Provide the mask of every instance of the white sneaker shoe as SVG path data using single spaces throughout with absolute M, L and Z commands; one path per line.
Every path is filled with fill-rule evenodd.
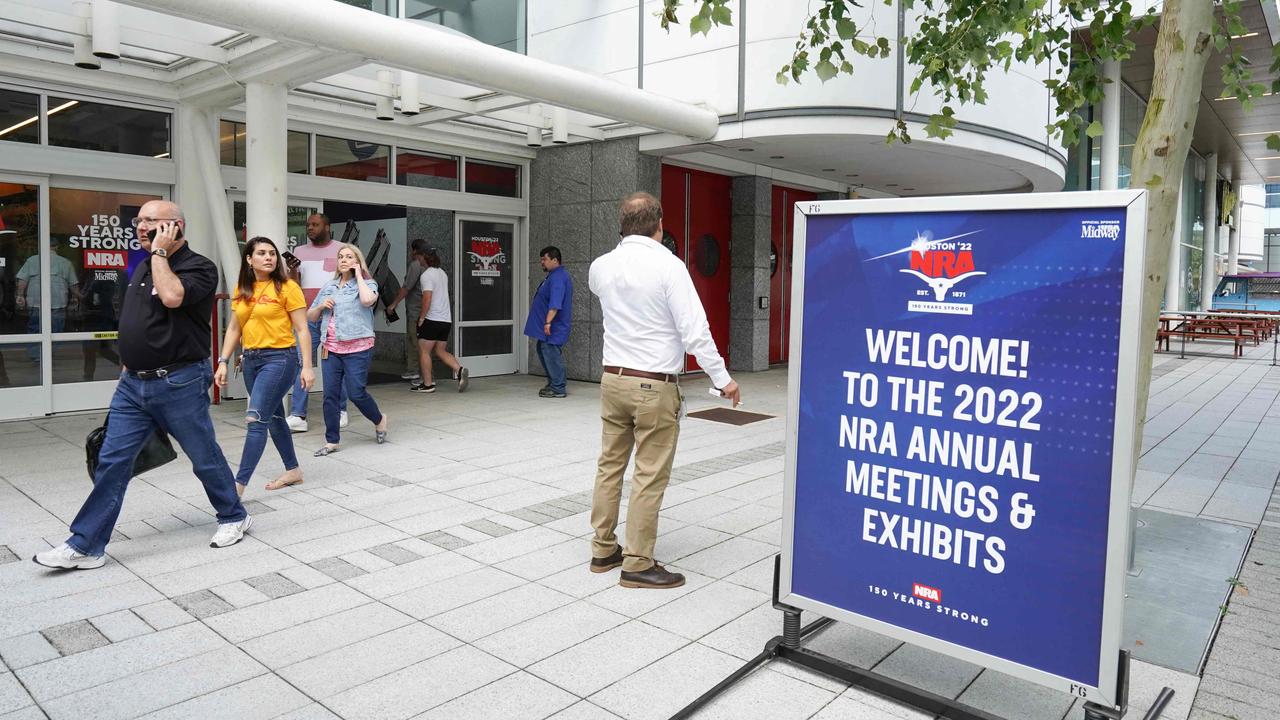
M 34 562 L 45 567 L 67 569 L 92 569 L 102 567 L 105 563 L 105 555 L 99 555 L 93 556 L 80 553 L 65 543 L 60 546 L 44 551 L 33 556 Z
M 244 519 L 238 522 L 224 523 L 219 524 L 218 528 L 210 543 L 210 547 L 217 548 L 224 548 L 236 544 L 244 537 L 245 533 L 252 525 L 252 517 L 247 515 Z
M 308 423 L 306 419 L 295 415 L 289 415 L 286 420 L 288 426 L 292 432 L 297 433 L 306 432 L 308 429 Z
M 339 426 L 340 428 L 344 428 L 348 427 L 349 421 L 349 416 L 348 411 L 342 410 L 344 411 L 340 411 Z

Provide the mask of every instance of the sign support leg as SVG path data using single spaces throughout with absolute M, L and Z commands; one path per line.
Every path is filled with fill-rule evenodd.
M 1085 720 L 1119 720 L 1124 717 L 1128 709 L 1129 683 L 1129 666 L 1130 656 L 1128 650 L 1121 650 L 1118 666 L 1117 689 L 1117 706 L 1100 705 L 1092 702 L 1086 702 L 1083 707 Z

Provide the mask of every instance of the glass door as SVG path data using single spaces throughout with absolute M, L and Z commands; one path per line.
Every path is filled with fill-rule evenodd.
M 47 244 L 40 241 L 48 234 L 43 210 L 48 204 L 48 188 L 44 179 L 0 174 L 0 420 L 41 416 L 51 412 L 49 388 L 52 382 L 49 354 L 48 330 L 54 317 L 48 301 L 52 295 L 47 280 L 51 252 Z
M 517 226 L 513 220 L 459 214 L 456 220 L 455 285 L 458 289 L 456 316 L 456 336 L 454 350 L 460 361 L 475 376 L 515 373 L 518 367 L 515 351 L 517 344 L 517 328 L 515 322 L 516 280 L 514 268 L 517 257 L 523 257 L 518 246 Z
M 109 184 L 81 180 L 65 182 L 53 177 L 49 191 L 48 219 L 48 260 L 44 267 L 48 288 L 48 327 L 50 334 L 51 401 L 53 413 L 108 407 L 121 370 L 121 361 L 118 352 L 118 320 L 130 274 L 146 257 L 132 223 L 144 203 L 168 197 L 167 187 L 114 182 Z

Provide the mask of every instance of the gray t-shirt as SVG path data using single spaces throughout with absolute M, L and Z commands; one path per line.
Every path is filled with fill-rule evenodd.
M 51 287 L 50 297 L 52 310 L 67 308 L 70 289 L 78 283 L 75 268 L 67 258 L 57 254 L 51 254 L 51 269 L 50 273 Z M 40 256 L 34 255 L 28 258 L 17 272 L 15 279 L 27 282 L 25 298 L 28 307 L 35 308 L 40 306 L 41 283 L 40 278 Z
M 404 278 L 420 278 L 426 267 L 420 263 L 416 259 L 410 261 Z M 405 301 L 406 307 L 410 312 L 416 314 L 420 309 L 421 295 L 418 293 L 411 292 L 407 294 Z

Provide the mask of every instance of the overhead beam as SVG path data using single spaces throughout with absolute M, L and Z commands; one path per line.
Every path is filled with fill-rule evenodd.
M 234 104 L 244 96 L 244 86 L 251 82 L 260 82 L 283 85 L 291 89 L 334 73 L 341 73 L 365 63 L 364 58 L 329 52 L 314 48 L 303 48 L 285 44 L 276 43 L 257 51 L 240 56 L 226 65 L 207 68 L 177 82 L 181 99 L 198 105 L 219 106 Z
M 700 139 L 713 138 L 720 123 L 716 112 L 624 85 L 605 78 L 497 48 L 424 23 L 407 22 L 330 0 L 308 0 L 306 12 L 298 12 L 296 0 L 122 0 L 125 4 L 285 41 L 368 58 L 392 67 L 451 80 L 582 112 Z
M 219 63 L 227 62 L 227 51 L 220 47 L 212 46 L 149 30 L 122 24 L 120 28 L 120 41 L 122 45 Z M 88 36 L 84 20 L 73 15 L 20 4 L 7 0 L 0 0 L 0 17 L 13 22 L 60 31 L 79 36 Z

